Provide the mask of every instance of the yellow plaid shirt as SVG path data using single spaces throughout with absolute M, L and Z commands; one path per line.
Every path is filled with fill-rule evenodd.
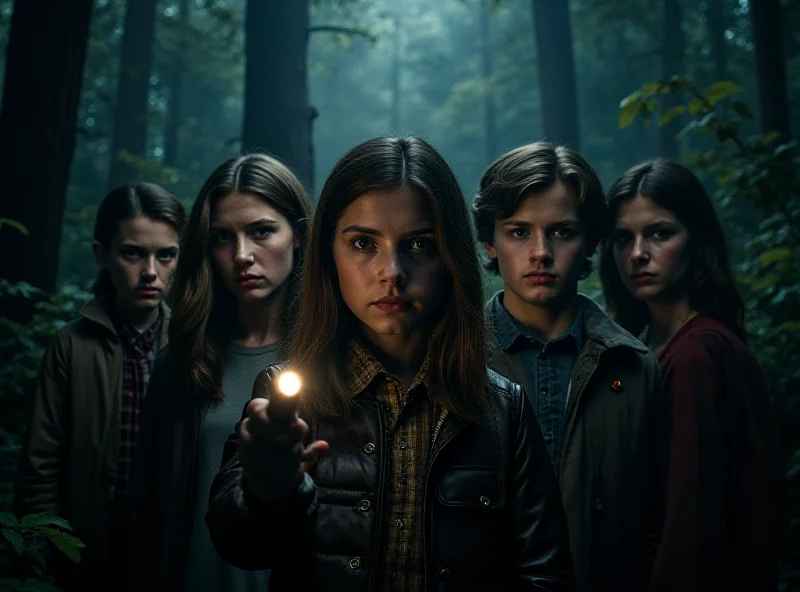
M 411 592 L 420 590 L 423 584 L 425 568 L 423 528 L 425 478 L 434 425 L 437 410 L 428 395 L 427 387 L 430 365 L 430 352 L 426 357 L 410 388 L 405 392 L 397 378 L 387 372 L 381 364 L 356 341 L 351 341 L 347 362 L 347 384 L 353 398 L 364 392 L 385 404 L 391 415 L 390 429 L 392 434 L 390 500 L 386 553 L 381 554 L 382 563 L 379 567 L 379 591 Z

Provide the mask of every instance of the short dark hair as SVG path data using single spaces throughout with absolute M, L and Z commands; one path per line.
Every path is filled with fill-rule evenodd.
M 621 204 L 627 200 L 640 196 L 648 197 L 672 213 L 688 229 L 690 262 L 687 293 L 690 306 L 698 312 L 712 316 L 727 326 L 744 341 L 746 337 L 744 326 L 744 305 L 733 274 L 725 235 L 711 199 L 698 178 L 686 167 L 676 162 L 658 159 L 634 166 L 615 181 L 608 194 L 609 216 L 615 221 Z M 622 327 L 635 335 L 639 335 L 651 319 L 646 303 L 634 297 L 624 284 L 615 261 L 613 240 L 607 236 L 601 243 L 600 256 L 600 275 L 605 301 L 609 312 Z
M 584 226 L 590 249 L 583 265 L 581 279 L 587 277 L 593 269 L 591 258 L 597 244 L 607 230 L 607 210 L 601 181 L 592 166 L 579 154 L 571 149 L 546 142 L 535 142 L 517 148 L 503 155 L 490 165 L 483 175 L 472 208 L 478 239 L 482 243 L 493 244 L 495 221 L 513 216 L 523 198 L 533 194 L 545 191 L 558 182 L 571 187 L 578 199 L 578 210 L 581 221 Z M 487 270 L 495 274 L 500 273 L 497 259 L 492 259 L 484 264 Z
M 157 184 L 143 182 L 119 187 L 106 194 L 98 208 L 93 237 L 103 249 L 108 249 L 119 231 L 121 222 L 141 215 L 155 221 L 163 222 L 171 226 L 180 236 L 186 221 L 186 213 L 182 205 L 174 195 Z M 100 272 L 92 288 L 93 293 L 97 296 L 115 293 L 108 271 Z

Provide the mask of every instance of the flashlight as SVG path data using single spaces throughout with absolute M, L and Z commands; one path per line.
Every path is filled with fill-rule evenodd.
M 269 400 L 269 405 L 267 409 L 267 413 L 269 417 L 273 422 L 284 423 L 289 423 L 294 415 L 297 405 L 296 395 L 300 392 L 301 382 L 299 376 L 295 373 L 291 371 L 285 371 L 276 377 L 275 381 L 276 389 L 274 389 L 272 395 Z

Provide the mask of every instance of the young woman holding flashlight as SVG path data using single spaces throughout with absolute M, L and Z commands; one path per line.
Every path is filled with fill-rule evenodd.
M 565 517 L 551 464 L 526 395 L 520 387 L 485 368 L 482 281 L 468 211 L 455 177 L 440 155 L 428 144 L 416 138 L 376 138 L 355 147 L 339 160 L 322 190 L 304 266 L 300 313 L 289 352 L 289 366 L 303 382 L 295 396 L 298 412 L 282 422 L 269 407 L 279 403 L 285 416 L 287 396 L 279 393 L 275 379 L 285 369 L 281 364 L 259 374 L 244 418 L 226 444 L 222 468 L 213 485 L 206 519 L 217 551 L 231 563 L 245 569 L 273 568 L 271 590 L 424 590 L 448 585 L 461 590 L 573 590 Z
M 226 438 L 251 396 L 253 379 L 263 368 L 283 358 L 281 348 L 295 313 L 299 266 L 302 260 L 311 208 L 303 187 L 287 167 L 267 155 L 253 154 L 228 160 L 210 175 L 195 201 L 181 245 L 187 256 L 177 267 L 174 290 L 175 312 L 170 330 L 171 347 L 157 360 L 147 397 L 141 447 L 134 482 L 132 513 L 135 521 L 140 555 L 131 565 L 132 589 L 220 590 L 261 591 L 267 588 L 268 572 L 244 572 L 223 561 L 213 549 L 204 520 L 209 489 L 220 464 L 220 453 Z

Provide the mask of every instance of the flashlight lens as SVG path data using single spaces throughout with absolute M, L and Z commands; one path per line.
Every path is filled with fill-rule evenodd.
M 299 377 L 296 373 L 289 371 L 283 373 L 279 376 L 277 385 L 282 394 L 288 396 L 295 396 L 299 391 L 301 386 Z

